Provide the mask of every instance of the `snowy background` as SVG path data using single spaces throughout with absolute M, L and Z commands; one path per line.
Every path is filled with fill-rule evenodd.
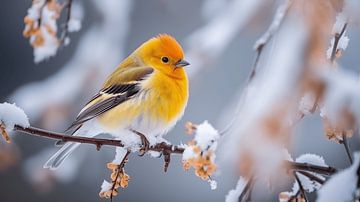
M 64 130 L 84 103 L 98 90 L 98 86 L 115 65 L 144 41 L 160 33 L 169 33 L 176 37 L 184 47 L 186 57 L 192 65 L 188 69 L 190 75 L 190 99 L 184 117 L 166 137 L 174 144 L 186 142 L 192 138 L 185 133 L 184 125 L 187 120 L 197 123 L 207 120 L 218 128 L 222 128 L 230 118 L 223 118 L 232 115 L 235 101 L 249 73 L 255 54 L 252 47 L 256 40 L 266 29 L 277 6 L 262 4 L 250 22 L 233 19 L 247 19 L 246 13 L 235 15 L 236 11 L 226 8 L 241 1 L 232 0 L 176 1 L 155 0 L 119 1 L 115 4 L 76 0 L 84 7 L 83 27 L 79 32 L 71 35 L 71 42 L 69 46 L 60 49 L 56 56 L 38 65 L 34 65 L 32 49 L 22 35 L 24 17 L 31 2 L 15 1 L 4 2 L 2 7 L 6 8 L 1 12 L 2 32 L 0 32 L 0 62 L 1 102 L 7 101 L 16 102 L 28 115 L 32 125 L 58 131 Z M 104 201 L 98 197 L 101 182 L 110 175 L 105 163 L 112 160 L 114 153 L 112 149 L 107 148 L 97 153 L 93 146 L 83 146 L 64 168 L 54 173 L 42 170 L 42 165 L 54 151 L 53 141 L 27 136 L 17 136 L 15 140 L 19 156 L 17 164 L 0 171 L 0 201 Z M 225 166 L 213 177 L 218 181 L 218 188 L 212 191 L 209 185 L 195 176 L 192 171 L 185 172 L 181 165 L 181 157 L 173 157 L 168 172 L 164 174 L 162 159 L 132 157 L 125 168 L 132 178 L 127 189 L 122 191 L 114 201 L 224 201 L 226 193 L 236 185 L 238 177 Z M 348 167 L 348 160 L 342 146 L 325 139 L 323 129 L 318 115 L 309 115 L 297 127 L 290 153 L 295 157 L 308 152 L 324 156 L 327 164 L 339 168 Z M 338 62 L 346 69 L 360 71 L 359 63 L 360 31 L 359 27 L 349 26 L 348 33 L 350 40 L 348 47 Z M 271 192 L 266 190 L 254 196 L 254 200 L 268 199 L 277 200 L 278 191 Z M 220 38 L 224 47 L 201 41 L 205 37 L 197 37 L 205 30 L 209 39 Z M 353 151 L 360 149 L 359 135 L 355 135 L 349 142 Z M 221 26 L 215 26 L 215 32 L 210 29 L 199 30 L 218 18 Z M 28 86 L 33 82 L 40 82 L 53 77 L 59 78 L 40 84 L 44 87 L 32 86 L 28 89 L 19 87 Z M 225 22 L 230 20 L 233 27 L 227 27 Z M 289 185 L 280 190 L 288 190 Z M 220 33 L 230 33 L 224 36 Z M 251 5 L 247 5 L 250 11 Z

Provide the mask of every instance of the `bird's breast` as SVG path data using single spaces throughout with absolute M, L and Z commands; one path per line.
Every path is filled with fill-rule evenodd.
M 175 125 L 176 121 L 180 119 L 184 112 L 188 99 L 188 83 L 187 78 L 183 79 L 174 79 L 160 73 L 155 73 L 142 82 L 140 91 L 131 99 L 121 104 L 108 112 L 104 113 L 100 118 L 101 122 L 112 128 L 123 128 L 130 127 L 141 132 L 155 134 L 164 133 Z

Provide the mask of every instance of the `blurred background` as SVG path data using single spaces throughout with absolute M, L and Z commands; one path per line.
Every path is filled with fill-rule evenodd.
M 165 138 L 175 144 L 185 143 L 193 138 L 185 134 L 184 125 L 187 120 L 197 123 L 207 120 L 220 129 L 226 125 L 226 121 L 219 119 L 227 116 L 231 117 L 238 94 L 243 87 L 252 65 L 255 54 L 253 47 L 254 42 L 266 30 L 279 3 L 275 1 L 265 1 L 259 4 L 236 0 L 185 0 L 181 1 L 171 0 L 120 0 L 111 0 L 73 1 L 82 8 L 84 13 L 81 31 L 70 35 L 71 43 L 59 50 L 56 56 L 38 64 L 34 64 L 32 48 L 22 34 L 24 26 L 24 18 L 31 1 L 4 1 L 0 18 L 2 29 L 0 33 L 0 90 L 1 102 L 14 102 L 27 113 L 33 126 L 58 131 L 63 131 L 90 97 L 98 90 L 100 84 L 118 63 L 144 41 L 160 33 L 167 33 L 175 36 L 184 47 L 186 57 L 192 65 L 188 69 L 190 76 L 190 99 L 184 117 Z M 0 201 L 8 202 L 25 201 L 104 201 L 98 195 L 102 181 L 109 178 L 110 172 L 106 167 L 106 163 L 112 161 L 115 151 L 110 147 L 105 147 L 98 153 L 93 146 L 84 145 L 58 170 L 54 172 L 42 169 L 43 164 L 57 149 L 53 147 L 54 141 L 18 134 L 11 146 L 0 141 Z M 192 171 L 183 171 L 180 157 L 173 157 L 168 172 L 163 174 L 163 160 L 154 158 L 132 155 L 126 169 L 131 178 L 128 188 L 121 191 L 114 201 L 224 201 L 226 193 L 235 186 L 238 178 L 231 168 L 220 166 L 220 170 L 214 178 L 218 183 L 217 190 L 211 190 L 209 184 L 196 177 Z M 294 138 L 291 154 L 295 157 L 304 153 L 313 153 L 323 156 L 329 165 L 339 168 L 348 167 L 348 161 L 343 147 L 325 139 L 320 119 L 317 115 L 309 115 L 298 126 Z M 359 66 L 360 36 L 359 28 L 350 26 L 348 32 L 350 43 L 339 63 L 347 69 L 359 70 Z M 265 191 L 254 195 L 254 201 L 277 200 L 277 191 Z M 353 137 L 349 142 L 353 151 L 360 149 L 359 138 Z M 285 183 L 281 190 L 288 190 L 291 185 Z

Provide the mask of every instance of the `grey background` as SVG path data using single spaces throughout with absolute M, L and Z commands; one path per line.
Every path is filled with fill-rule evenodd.
M 204 69 L 202 74 L 190 82 L 190 98 L 188 107 L 183 118 L 175 128 L 168 134 L 167 139 L 174 143 L 185 142 L 192 138 L 185 134 L 183 127 L 185 121 L 189 120 L 198 123 L 206 119 L 217 126 L 218 118 L 232 102 L 238 90 L 243 84 L 251 66 L 254 54 L 252 47 L 253 43 L 265 28 L 270 18 L 265 16 L 245 31 L 240 33 L 217 61 L 210 67 Z M 32 50 L 27 40 L 22 37 L 23 19 L 27 9 L 30 5 L 30 1 L 13 0 L 2 2 L 0 17 L 1 26 L 0 30 L 0 94 L 1 102 L 6 101 L 7 96 L 19 86 L 29 82 L 41 80 L 57 72 L 72 55 L 79 38 L 93 21 L 99 20 L 90 2 L 84 0 L 85 12 L 82 31 L 71 35 L 72 43 L 67 47 L 58 52 L 57 56 L 36 66 L 33 61 Z M 224 201 L 226 193 L 236 185 L 237 177 L 227 168 L 223 168 L 220 174 L 215 177 L 218 182 L 218 190 L 211 191 L 208 183 L 197 178 L 192 171 L 183 171 L 180 157 L 173 157 L 168 173 L 163 173 L 163 160 L 132 155 L 126 169 L 131 177 L 128 189 L 120 191 L 120 195 L 113 200 L 116 201 Z M 0 174 L 0 202 L 34 201 L 105 201 L 97 196 L 103 179 L 108 179 L 110 174 L 104 164 L 112 160 L 113 155 L 102 155 L 89 145 L 80 149 L 89 153 L 77 178 L 72 183 L 62 183 L 56 182 L 50 191 L 46 193 L 37 192 L 35 188 L 25 180 L 21 161 L 14 167 Z M 146 0 L 137 0 L 132 12 L 130 32 L 125 50 L 127 55 L 143 41 L 159 33 L 166 33 L 173 34 L 182 43 L 185 37 L 203 23 L 200 13 L 202 1 L 182 0 L 184 1 Z M 317 116 L 310 116 L 299 125 L 294 138 L 293 153 L 295 157 L 305 152 L 315 153 L 324 156 L 328 164 L 340 168 L 346 167 L 348 163 L 342 147 L 332 142 L 325 141 L 320 121 Z M 349 46 L 340 62 L 344 67 L 359 70 L 359 55 L 360 39 L 358 29 L 350 27 L 350 42 Z M 15 140 L 21 150 L 21 158 L 25 159 L 43 148 L 53 144 L 52 141 L 34 137 L 22 136 Z M 254 199 L 261 201 L 266 197 L 270 200 L 276 200 L 277 192 L 255 192 Z M 351 147 L 355 150 L 359 149 L 358 137 L 351 139 Z M 108 154 L 113 151 L 109 148 L 105 149 L 109 151 L 100 151 Z M 88 98 L 84 97 L 81 102 L 85 103 Z M 285 186 L 283 191 L 291 189 Z

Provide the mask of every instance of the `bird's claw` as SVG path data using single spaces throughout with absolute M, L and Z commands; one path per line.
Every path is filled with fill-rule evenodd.
M 140 136 L 142 144 L 142 146 L 139 151 L 140 151 L 139 157 L 140 156 L 146 155 L 144 154 L 148 152 L 150 147 L 150 143 L 145 136 Z
M 140 152 L 139 156 L 142 156 L 149 151 L 150 146 L 150 142 L 148 140 L 145 135 L 135 130 L 130 130 L 140 137 L 141 141 L 141 147 L 139 151 Z

